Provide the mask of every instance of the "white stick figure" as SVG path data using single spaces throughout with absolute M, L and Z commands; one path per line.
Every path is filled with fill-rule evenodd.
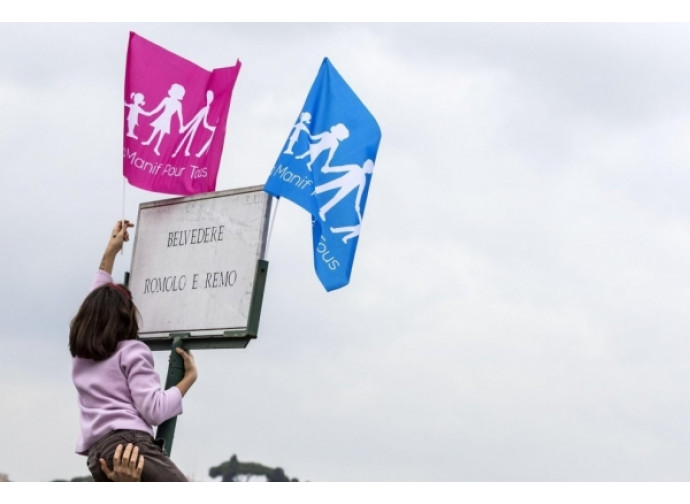
M 337 189 L 336 194 L 326 203 L 319 210 L 319 215 L 322 221 L 326 222 L 326 213 L 356 188 L 357 192 L 354 208 L 361 223 L 362 217 L 360 206 L 362 194 L 366 185 L 366 175 L 373 172 L 374 163 L 370 160 L 366 160 L 362 166 L 354 164 L 339 166 L 325 167 L 321 168 L 323 173 L 343 173 L 345 174 L 326 183 L 316 186 L 312 194 L 318 194 L 332 190 Z
M 195 156 L 199 158 L 208 151 L 214 137 L 216 129 L 216 126 L 209 124 L 207 120 L 208 114 L 203 115 L 203 124 L 205 128 L 211 132 L 211 134 L 207 141 L 204 145 Z M 213 95 L 212 91 L 208 91 L 211 93 L 211 100 Z M 208 98 L 208 92 L 207 94 L 207 100 Z
M 134 131 L 138 123 L 138 118 L 140 114 L 148 116 L 151 114 L 140 107 L 145 105 L 144 96 L 142 93 L 131 92 L 130 97 L 133 103 L 125 103 L 125 107 L 129 108 L 127 119 L 128 130 L 126 136 L 131 138 L 138 139 Z
M 149 139 L 142 143 L 142 145 L 148 145 L 153 141 L 154 137 L 158 136 L 157 142 L 153 152 L 160 156 L 159 148 L 163 137 L 170 132 L 170 128 L 173 116 L 177 115 L 179 123 L 183 124 L 181 101 L 185 93 L 185 88 L 181 85 L 176 83 L 171 85 L 167 97 L 163 98 L 160 103 L 149 115 L 154 115 L 162 110 L 162 112 L 151 124 L 153 131 Z
M 297 159 L 302 159 L 308 155 L 310 159 L 307 164 L 307 168 L 311 171 L 312 164 L 325 150 L 329 151 L 325 165 L 323 166 L 328 167 L 332 159 L 339 144 L 339 142 L 349 137 L 349 131 L 344 124 L 338 123 L 330 128 L 330 130 L 309 137 L 317 142 L 310 144 L 308 150 L 302 154 L 295 157 Z
M 184 152 L 186 156 L 190 156 L 190 148 L 198 130 L 199 126 L 203 123 L 205 128 L 215 133 L 215 127 L 208 125 L 207 118 L 211 104 L 214 98 L 214 94 L 212 90 L 208 90 L 206 94 L 206 105 L 200 109 L 197 113 L 186 125 L 182 125 L 179 130 L 179 133 L 184 133 L 184 136 L 176 149 L 172 155 L 172 157 L 176 157 L 184 144 L 186 144 Z M 200 157 L 201 150 L 197 156 Z M 210 140 L 207 144 L 210 145 Z
M 298 140 L 301 132 L 304 132 L 311 137 L 307 124 L 310 124 L 311 116 L 310 112 L 303 112 L 300 116 L 298 122 L 294 125 L 291 133 L 289 137 L 287 147 L 283 153 L 293 155 L 294 153 L 292 149 Z
M 330 227 L 330 231 L 335 234 L 342 233 L 348 233 L 342 239 L 343 243 L 345 243 L 352 238 L 359 236 L 360 232 L 361 224 L 353 226 L 346 226 L 334 228 L 335 227 Z
M 205 128 L 211 131 L 211 135 L 207 141 L 204 145 L 195 156 L 199 158 L 208 151 L 209 148 L 211 144 L 215 133 L 216 127 L 214 126 L 208 125 L 205 120 L 204 123 Z

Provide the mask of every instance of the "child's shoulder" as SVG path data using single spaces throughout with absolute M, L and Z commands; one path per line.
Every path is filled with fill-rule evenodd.
M 132 365 L 143 360 L 153 364 L 153 354 L 150 348 L 146 344 L 139 340 L 124 340 L 119 342 L 117 352 L 119 355 L 119 360 L 121 364 L 127 366 Z
M 137 353 L 144 353 L 148 354 L 152 353 L 151 349 L 145 343 L 140 340 L 136 339 L 121 340 L 118 345 L 118 351 L 122 353 L 130 354 Z

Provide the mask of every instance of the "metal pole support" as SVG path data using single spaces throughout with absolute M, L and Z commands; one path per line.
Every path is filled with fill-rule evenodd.
M 188 333 L 171 334 L 172 342 L 171 353 L 169 359 L 169 365 L 165 388 L 166 390 L 174 386 L 182 380 L 185 371 L 183 358 L 175 351 L 178 346 L 184 348 L 184 340 L 191 335 Z M 169 457 L 171 452 L 177 417 L 175 416 L 165 421 L 159 425 L 156 434 L 156 439 L 161 442 Z

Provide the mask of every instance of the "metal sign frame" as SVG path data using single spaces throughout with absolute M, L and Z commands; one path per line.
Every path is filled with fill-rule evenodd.
M 257 337 L 262 303 L 268 267 L 268 262 L 264 259 L 268 232 L 268 226 L 272 203 L 272 199 L 267 193 L 263 192 L 263 186 L 252 186 L 244 188 L 202 194 L 193 196 L 154 201 L 140 204 L 138 219 L 149 209 L 173 205 L 184 205 L 188 203 L 197 203 L 202 200 L 220 198 L 234 198 L 239 197 L 254 198 L 259 197 L 264 198 L 262 214 L 259 232 L 259 245 L 258 258 L 255 269 L 246 324 L 241 327 L 233 327 L 212 331 L 201 330 L 197 331 L 181 328 L 177 331 L 144 333 L 140 334 L 140 339 L 153 350 L 171 350 L 173 339 L 180 338 L 184 341 L 183 347 L 187 349 L 206 348 L 245 348 L 250 340 Z M 137 237 L 136 235 L 133 248 L 131 269 L 135 268 L 135 262 L 137 251 Z M 137 272 L 133 271 L 126 277 L 126 282 L 132 289 L 132 274 Z

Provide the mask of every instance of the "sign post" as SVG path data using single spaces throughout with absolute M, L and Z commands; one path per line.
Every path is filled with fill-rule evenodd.
M 167 389 L 172 387 L 181 381 L 184 375 L 184 363 L 182 357 L 176 352 L 176 348 L 180 347 L 184 348 L 184 339 L 188 337 L 188 333 L 182 333 L 178 335 L 171 335 L 172 339 L 172 344 L 171 353 L 169 359 L 169 364 L 165 387 Z M 163 441 L 163 447 L 170 456 L 177 417 L 175 416 L 161 423 L 157 429 L 156 438 Z
M 133 299 L 141 314 L 139 338 L 153 350 L 170 350 L 171 354 L 166 389 L 177 384 L 184 375 L 184 364 L 175 349 L 178 345 L 187 350 L 206 348 L 244 348 L 257 335 L 268 265 L 265 256 L 271 198 L 260 185 L 246 188 L 143 203 L 139 207 L 130 274 L 127 279 Z M 176 416 L 158 426 L 157 438 L 163 439 L 166 450 L 170 455 L 176 422 Z

